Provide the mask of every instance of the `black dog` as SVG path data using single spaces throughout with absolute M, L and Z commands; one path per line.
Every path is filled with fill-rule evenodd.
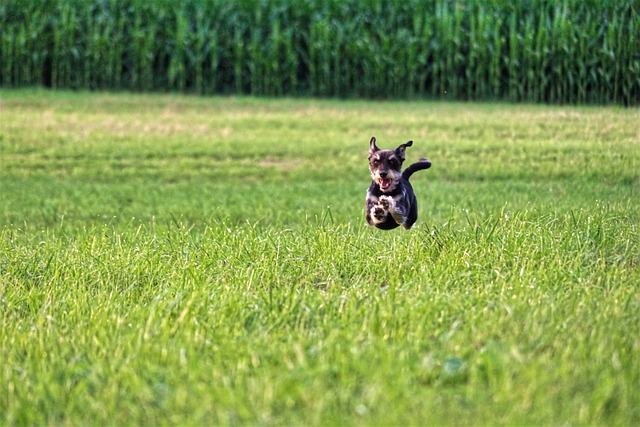
M 402 225 L 405 230 L 409 230 L 417 220 L 418 211 L 417 206 L 417 200 L 409 180 L 412 174 L 418 170 L 427 169 L 431 166 L 431 162 L 425 158 L 401 171 L 402 164 L 405 159 L 405 153 L 406 147 L 411 146 L 414 141 L 409 141 L 394 150 L 381 150 L 376 145 L 376 138 L 372 137 L 370 143 L 369 156 L 368 156 L 371 175 L 373 180 L 367 192 L 366 205 L 366 219 L 368 224 L 378 228 L 388 230 Z

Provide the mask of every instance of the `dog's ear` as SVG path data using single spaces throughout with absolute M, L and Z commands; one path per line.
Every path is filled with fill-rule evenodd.
M 410 140 L 396 148 L 395 151 L 397 157 L 402 161 L 404 161 L 406 157 L 405 154 L 406 147 L 412 146 L 413 142 L 413 141 Z
M 376 152 L 380 150 L 377 146 L 376 143 L 376 138 L 374 137 L 372 137 L 370 141 L 369 158 Z

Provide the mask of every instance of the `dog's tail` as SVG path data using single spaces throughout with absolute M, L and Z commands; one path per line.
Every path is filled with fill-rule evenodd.
M 412 174 L 420 170 L 427 169 L 431 167 L 431 162 L 427 159 L 421 158 L 419 162 L 414 163 L 407 167 L 402 173 L 402 177 L 407 180 L 412 176 Z

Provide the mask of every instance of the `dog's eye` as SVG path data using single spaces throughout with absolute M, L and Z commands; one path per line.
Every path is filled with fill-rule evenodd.
M 380 160 L 374 159 L 373 161 L 373 165 L 376 166 L 378 166 L 380 162 L 378 161 Z
M 391 167 L 396 168 L 399 166 L 399 162 L 395 159 L 391 160 L 390 159 L 390 163 L 389 161 Z

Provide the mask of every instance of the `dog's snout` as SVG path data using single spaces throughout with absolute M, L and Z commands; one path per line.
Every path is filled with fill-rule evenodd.
M 386 178 L 388 174 L 389 173 L 385 170 L 383 170 L 379 172 L 379 176 L 382 178 Z

